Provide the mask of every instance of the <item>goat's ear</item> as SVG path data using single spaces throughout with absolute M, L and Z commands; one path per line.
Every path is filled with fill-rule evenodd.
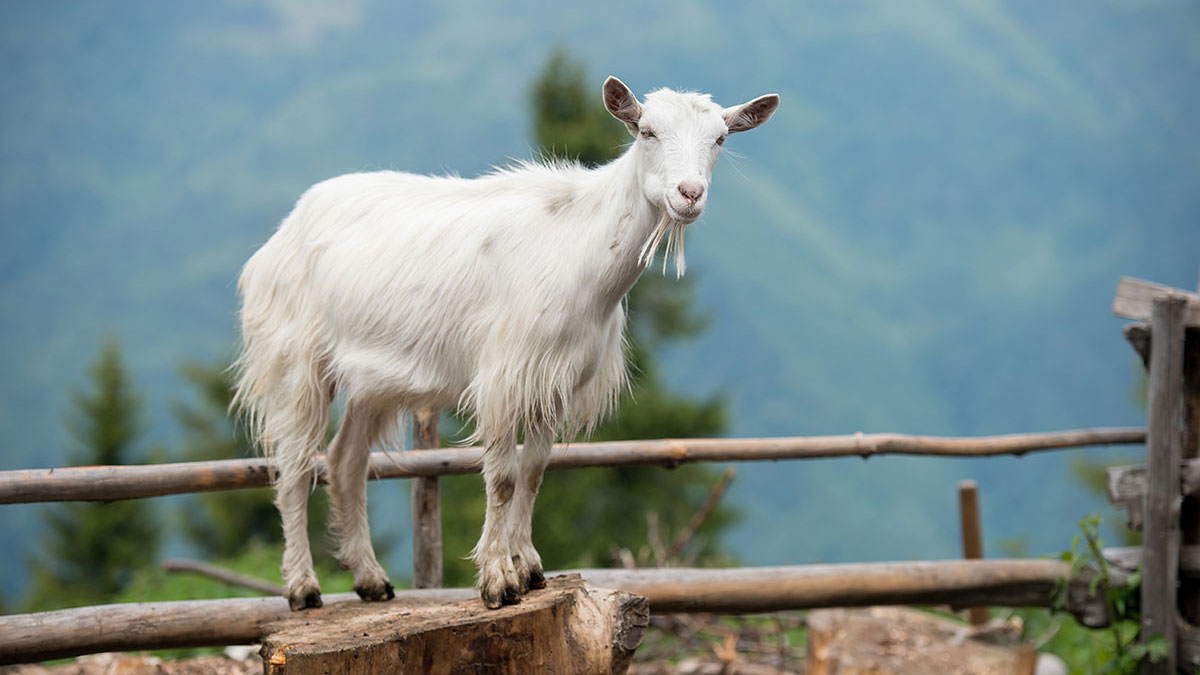
M 730 134 L 755 128 L 768 120 L 779 106 L 780 98 L 778 94 L 768 94 L 741 105 L 723 109 L 722 113 Z
M 617 119 L 624 123 L 631 134 L 635 136 L 638 134 L 638 125 L 642 112 L 642 107 L 636 97 L 626 85 L 615 77 L 609 76 L 603 84 L 603 98 L 606 109 Z

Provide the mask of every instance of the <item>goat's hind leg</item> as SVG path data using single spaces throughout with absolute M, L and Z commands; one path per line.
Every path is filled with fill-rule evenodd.
M 293 611 L 322 606 L 319 583 L 313 568 L 307 528 L 307 510 L 309 494 L 313 485 L 313 471 L 311 459 L 306 459 L 304 455 L 310 456 L 316 452 L 303 447 L 289 447 L 285 442 L 278 446 L 279 472 L 276 478 L 276 505 L 281 515 L 285 544 L 281 569 L 286 587 L 285 595 Z
M 329 493 L 331 500 L 331 526 L 339 545 L 337 556 L 340 563 L 353 574 L 355 591 L 364 601 L 382 601 L 394 598 L 394 590 L 386 573 L 377 561 L 370 538 L 366 494 L 370 448 L 379 439 L 383 416 L 376 412 L 351 403 L 347 407 L 341 427 L 330 446 L 328 455 Z
M 488 442 L 483 459 L 483 474 L 485 482 L 487 504 L 484 524 L 480 539 L 471 555 L 479 571 L 478 584 L 482 600 L 487 607 L 495 609 L 505 604 L 520 603 L 521 582 L 513 563 L 513 552 L 509 535 L 509 512 L 519 476 L 518 460 L 514 435 L 508 432 L 503 438 Z
M 275 479 L 276 492 L 275 501 L 281 515 L 285 545 L 281 569 L 286 587 L 285 593 L 292 611 L 321 606 L 320 588 L 313 566 L 309 543 L 307 509 L 309 495 L 314 485 L 314 467 L 317 454 L 323 443 L 329 415 L 329 397 L 323 390 L 311 388 L 300 372 L 292 372 L 291 385 L 280 387 L 271 403 L 266 427 L 274 432 L 266 436 L 274 438 L 273 451 L 277 472 Z

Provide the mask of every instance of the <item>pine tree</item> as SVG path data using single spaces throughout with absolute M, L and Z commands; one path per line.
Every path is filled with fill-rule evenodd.
M 97 604 L 111 600 L 124 588 L 138 569 L 157 563 L 160 538 L 154 503 L 146 500 L 130 500 L 108 503 L 70 502 L 49 507 L 42 515 L 45 531 L 38 554 L 30 562 L 32 584 L 28 603 L 33 608 L 42 609 L 74 605 Z M 141 399 L 131 383 L 117 343 L 107 339 L 91 369 L 91 391 L 71 393 L 73 412 L 67 427 L 79 445 L 70 462 L 76 465 L 119 465 L 145 461 L 146 453 L 137 450 L 143 431 L 141 416 Z
M 687 465 L 671 470 L 654 467 L 626 467 L 550 472 L 544 481 L 534 514 L 534 539 L 547 569 L 612 564 L 619 548 L 638 549 L 648 541 L 648 515 L 653 512 L 664 539 L 679 531 L 706 499 L 720 474 L 708 465 Z M 697 335 L 706 326 L 706 320 L 692 309 L 693 277 L 677 281 L 653 273 L 653 265 L 628 295 L 630 345 L 627 354 L 633 389 L 621 397 L 617 414 L 598 429 L 590 440 L 620 440 L 719 435 L 727 426 L 726 402 L 719 396 L 698 400 L 674 393 L 665 384 L 655 353 L 663 345 Z M 532 87 L 531 96 L 535 138 L 543 155 L 597 165 L 618 157 L 630 140 L 628 131 L 599 104 L 598 87 L 586 87 L 585 68 L 562 49 L 555 49 Z M 447 583 L 469 584 L 474 571 L 464 557 L 478 537 L 485 502 L 481 478 L 475 475 L 443 479 L 443 522 Z M 703 561 L 719 555 L 719 536 L 736 519 L 732 508 L 718 504 L 693 540 L 691 554 Z

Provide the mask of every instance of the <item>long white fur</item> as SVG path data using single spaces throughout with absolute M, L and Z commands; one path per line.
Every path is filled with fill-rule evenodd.
M 286 540 L 283 571 L 293 609 L 320 603 L 307 540 L 305 507 L 335 391 L 346 396 L 345 419 L 329 450 L 333 522 L 340 544 L 339 559 L 353 571 L 359 595 L 380 600 L 391 588 L 370 544 L 365 498 L 366 458 L 370 448 L 389 440 L 406 410 L 456 407 L 474 416 L 477 440 L 486 446 L 483 471 L 488 495 L 486 522 L 474 554 L 484 600 L 493 607 L 540 579 L 541 565 L 529 533 L 533 502 L 556 434 L 590 429 L 610 410 L 626 380 L 623 346 L 625 296 L 667 236 L 667 252 L 675 245 L 677 274 L 683 275 L 683 229 L 702 212 L 720 137 L 760 124 L 773 112 L 778 96 L 723 110 L 704 95 L 660 90 L 649 95 L 643 108 L 618 80 L 605 83 L 606 104 L 632 131 L 653 127 L 655 138 L 638 138 L 619 159 L 593 170 L 570 163 L 524 163 L 474 179 L 378 172 L 344 175 L 310 187 L 272 237 L 246 263 L 239 282 L 243 344 L 235 404 L 247 412 L 254 435 L 277 465 L 276 487 Z M 686 181 L 703 186 L 704 196 L 690 204 L 677 188 Z M 523 426 L 527 444 L 519 451 L 515 439 Z

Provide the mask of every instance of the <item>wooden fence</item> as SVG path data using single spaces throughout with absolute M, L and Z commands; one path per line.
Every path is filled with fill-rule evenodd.
M 1151 369 L 1148 428 L 1093 429 L 969 438 L 949 438 L 888 434 L 746 439 L 681 439 L 555 445 L 550 468 L 644 465 L 672 466 L 695 461 L 751 461 L 885 455 L 889 454 L 964 457 L 1011 455 L 1084 446 L 1147 443 L 1148 467 L 1118 470 L 1109 474 L 1112 503 L 1129 507 L 1132 523 L 1145 525 L 1144 549 L 1112 551 L 1118 570 L 1143 562 L 1143 634 L 1163 634 L 1175 646 L 1169 663 L 1154 664 L 1147 672 L 1175 672 L 1177 665 L 1200 665 L 1200 632 L 1193 628 L 1200 605 L 1200 488 L 1200 459 L 1181 463 L 1200 454 L 1200 296 L 1131 279 L 1121 279 L 1114 308 L 1116 314 L 1150 322 L 1128 326 L 1125 333 Z M 1057 561 L 971 560 L 700 570 L 582 570 L 587 581 L 645 595 L 655 612 L 750 612 L 880 604 L 948 604 L 954 607 L 1052 605 L 1055 586 L 1069 575 L 1066 565 Z M 242 643 L 257 640 L 258 627 L 288 611 L 282 597 L 100 606 L 0 617 L 0 664 L 102 651 Z M 268 486 L 272 471 L 265 459 L 118 467 L 81 467 L 0 472 L 0 503 L 93 500 L 103 501 Z M 414 586 L 423 590 L 399 591 L 396 601 L 418 604 L 470 597 L 470 589 L 441 589 L 440 516 L 437 505 L 437 476 L 479 471 L 480 448 L 459 448 L 371 454 L 371 478 L 414 478 Z M 1090 596 L 1087 578 L 1069 580 L 1066 608 L 1088 625 L 1103 625 L 1108 619 L 1104 603 Z M 418 415 L 413 429 L 416 448 L 434 448 L 436 415 Z M 318 465 L 319 478 L 324 481 L 324 462 Z

